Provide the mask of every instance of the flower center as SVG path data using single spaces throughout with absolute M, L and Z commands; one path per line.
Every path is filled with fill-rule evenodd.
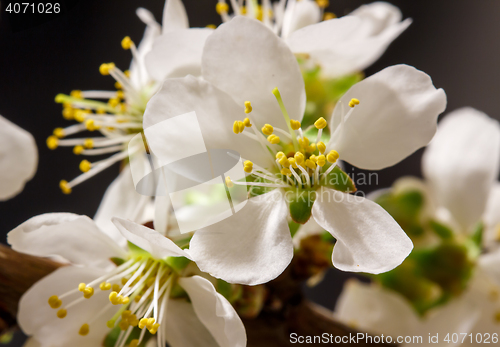
M 78 306 L 95 295 L 108 295 L 109 303 L 88 322 L 83 322 L 78 333 L 82 336 L 88 335 L 95 321 L 103 315 L 110 315 L 107 325 L 110 329 L 118 327 L 121 331 L 115 344 L 116 347 L 122 347 L 127 344 L 131 347 L 136 347 L 144 340 L 147 330 L 152 335 L 156 334 L 166 314 L 167 302 L 176 279 L 176 274 L 165 261 L 152 258 L 148 256 L 138 256 L 132 258 L 105 275 L 96 279 L 90 283 L 81 283 L 74 289 L 61 295 L 53 295 L 48 300 L 49 305 L 54 309 L 58 309 L 57 317 L 63 319 L 70 313 L 76 314 Z M 130 341 L 130 336 L 135 329 L 140 331 L 139 337 Z M 165 345 L 161 329 L 158 335 L 158 345 Z M 114 306 L 121 306 L 113 316 L 110 312 Z
M 264 152 L 273 156 L 274 168 L 263 168 L 248 160 L 244 160 L 244 171 L 251 175 L 250 179 L 245 182 L 232 181 L 230 177 L 226 177 L 226 183 L 230 189 L 233 184 L 241 185 L 280 188 L 316 189 L 323 185 L 327 185 L 328 176 L 336 166 L 339 158 L 339 153 L 333 149 L 326 153 L 326 144 L 322 141 L 323 131 L 327 126 L 327 122 L 322 116 L 313 124 L 317 131 L 315 142 L 313 142 L 304 134 L 311 129 L 302 130 L 300 122 L 296 120 L 290 119 L 278 89 L 276 87 L 273 91 L 288 126 L 287 130 L 275 127 L 270 124 L 265 124 L 259 131 L 250 117 L 252 110 L 250 101 L 245 102 L 245 112 L 248 116 L 242 121 L 235 121 L 233 125 L 233 133 L 245 135 L 261 143 Z M 348 105 L 352 108 L 345 117 L 346 119 L 359 103 L 359 99 L 352 99 Z M 253 130 L 253 134 L 245 131 L 248 127 Z
M 69 182 L 63 180 L 59 183 L 63 193 L 67 194 L 71 193 L 72 188 L 93 176 L 127 157 L 127 145 L 132 138 L 143 130 L 142 119 L 147 102 L 157 89 L 158 85 L 153 82 L 144 83 L 146 76 L 141 76 L 140 68 L 136 69 L 133 77 L 129 71 L 123 72 L 112 63 L 107 63 L 100 66 L 99 70 L 102 75 L 110 75 L 116 80 L 115 91 L 87 91 L 73 90 L 70 95 L 60 94 L 56 96 L 55 101 L 63 105 L 63 116 L 66 120 L 79 122 L 64 128 L 56 128 L 46 142 L 49 149 L 53 150 L 59 147 L 73 147 L 73 154 L 78 155 L 94 156 L 101 155 L 111 155 L 104 159 L 92 162 L 86 159 L 80 162 L 79 168 L 84 173 Z M 126 36 L 122 42 L 122 48 L 131 50 L 137 66 L 139 60 L 136 45 Z M 97 131 L 104 136 L 81 138 L 65 138 L 85 131 L 93 132 Z

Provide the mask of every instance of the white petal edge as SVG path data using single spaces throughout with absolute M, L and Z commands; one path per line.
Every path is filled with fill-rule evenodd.
M 156 258 L 161 259 L 172 256 L 173 257 L 185 257 L 191 259 L 188 253 L 179 248 L 174 242 L 153 229 L 140 225 L 131 221 L 115 217 L 112 221 L 127 240 L 146 251 Z
M 334 266 L 343 271 L 362 272 L 377 274 L 389 271 L 401 264 L 410 253 L 413 248 L 413 244 L 406 234 L 397 223 L 381 206 L 363 197 L 351 195 L 325 188 L 321 188 L 312 210 L 313 217 L 319 225 L 332 234 L 337 240 L 333 250 L 332 261 Z
M 34 138 L 30 133 L 11 122 L 0 115 L 0 201 L 5 201 L 15 196 L 21 192 L 26 184 L 34 175 L 36 171 L 38 163 L 38 153 L 36 144 Z
M 369 77 L 350 88 L 337 104 L 333 113 L 330 129 L 333 133 L 332 137 L 327 147 L 338 151 L 342 160 L 360 168 L 372 170 L 377 170 L 391 166 L 402 160 L 420 148 L 428 144 L 436 132 L 437 124 L 437 118 L 444 110 L 446 106 L 446 95 L 442 89 L 437 89 L 433 86 L 430 76 L 408 65 L 396 65 L 387 68 Z M 344 120 L 344 117 L 351 108 L 347 106 L 352 98 L 359 99 L 360 103 L 352 110 L 352 114 Z
M 179 278 L 179 284 L 188 294 L 193 306 L 194 311 L 200 320 L 210 332 L 220 347 L 245 347 L 247 341 L 245 328 L 240 318 L 230 303 L 220 294 L 215 289 L 211 282 L 204 278 L 199 276 L 184 278 Z
M 440 123 L 436 135 L 425 151 L 422 160 L 423 173 L 430 186 L 438 206 L 446 208 L 463 229 L 462 232 L 470 232 L 472 227 L 479 222 L 486 208 L 490 193 L 498 176 L 500 165 L 500 126 L 497 121 L 490 118 L 485 114 L 472 108 L 461 108 L 447 115 Z
M 289 264 L 293 256 L 293 245 L 287 220 L 288 208 L 279 189 L 274 191 L 249 199 L 246 205 L 234 215 L 218 223 L 196 231 L 190 242 L 189 252 L 201 270 L 228 282 L 252 285 L 265 283 L 279 276 Z
M 230 21 L 219 26 L 207 40 L 202 57 L 202 75 L 206 80 L 233 97 L 240 109 L 244 110 L 244 101 L 252 102 L 253 111 L 250 115 L 259 129 L 266 123 L 285 130 L 285 132 L 288 128 L 275 97 L 272 92 L 276 86 L 279 90 L 290 117 L 300 121 L 304 114 L 306 98 L 303 78 L 298 64 L 294 55 L 285 43 L 259 21 L 241 16 L 237 16 Z M 245 118 L 241 112 L 240 117 Z
M 126 255 L 123 249 L 97 227 L 92 219 L 88 217 L 69 213 L 49 213 L 33 217 L 9 232 L 7 236 L 7 241 L 16 251 L 42 257 L 57 256 L 74 264 L 105 267 L 111 265 L 110 257 L 125 257 Z

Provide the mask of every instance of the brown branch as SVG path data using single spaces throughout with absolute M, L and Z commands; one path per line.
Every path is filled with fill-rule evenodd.
M 331 312 L 310 302 L 303 297 L 300 287 L 300 282 L 289 267 L 279 278 L 267 284 L 265 289 L 269 292 L 265 307 L 256 319 L 243 319 L 247 332 L 249 347 L 277 347 L 294 346 L 290 341 L 290 334 L 294 332 L 298 336 L 320 336 L 325 333 L 334 336 L 347 336 L 358 333 L 334 320 Z M 6 246 L 0 244 L 0 335 L 15 326 L 19 299 L 36 282 L 63 265 L 53 261 L 16 252 Z M 358 346 L 371 346 L 359 342 Z M 309 347 L 317 344 L 308 344 Z

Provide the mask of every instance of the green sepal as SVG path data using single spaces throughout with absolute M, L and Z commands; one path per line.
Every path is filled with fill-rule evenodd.
M 293 238 L 296 233 L 299 229 L 301 225 L 297 223 L 292 220 L 293 221 L 289 221 L 288 226 L 289 224 L 290 233 L 292 237 Z
M 217 279 L 217 291 L 222 295 L 232 304 L 236 301 L 240 299 L 243 293 L 242 286 L 237 284 L 231 284 L 221 279 Z
M 446 240 L 452 239 L 454 235 L 453 230 L 452 230 L 442 223 L 439 222 L 435 220 L 430 220 L 429 222 L 429 226 L 432 231 L 441 238 L 441 239 Z
M 484 227 L 483 222 L 482 224 L 481 222 L 476 225 L 472 234 L 470 238 L 473 243 L 479 248 L 483 247 L 482 246 L 482 242 Z
M 165 259 L 165 263 L 170 266 L 173 270 L 179 273 L 185 269 L 191 262 L 188 258 L 180 256 L 181 257 L 176 257 L 170 256 L 172 257 L 168 257 Z
M 319 183 L 323 186 L 329 188 L 346 193 L 354 193 L 357 189 L 354 183 L 347 173 L 346 173 L 340 168 L 337 165 L 327 176 L 320 179 Z M 323 169 L 327 170 L 329 166 L 328 166 Z
M 122 265 L 125 261 L 124 259 L 116 257 L 113 257 L 109 259 L 116 265 L 117 266 L 118 266 Z
M 316 198 L 316 191 L 312 190 L 306 190 L 291 188 L 286 190 L 285 197 L 289 203 L 289 207 L 290 213 L 292 219 L 295 223 L 304 224 L 308 221 L 312 214 L 312 207 Z

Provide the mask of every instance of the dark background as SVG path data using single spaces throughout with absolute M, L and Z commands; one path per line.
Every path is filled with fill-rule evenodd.
M 117 175 L 118 166 L 113 167 L 75 188 L 71 195 L 62 195 L 57 184 L 62 179 L 69 180 L 79 174 L 78 165 L 82 158 L 74 156 L 70 148 L 60 148 L 50 152 L 44 143 L 54 128 L 69 125 L 61 116 L 61 106 L 54 102 L 55 95 L 73 90 L 112 90 L 114 81 L 108 76 L 101 76 L 98 71 L 100 63 L 113 61 L 123 70 L 127 69 L 131 58 L 130 52 L 122 50 L 120 42 L 128 34 L 137 44 L 143 36 L 144 24 L 135 16 L 135 9 L 140 6 L 150 9 L 160 22 L 164 1 L 160 0 L 133 1 L 129 0 L 63 0 L 61 15 L 31 16 L 17 14 L 5 15 L 6 2 L 2 2 L 2 12 L 0 18 L 0 114 L 29 131 L 35 136 L 39 150 L 39 164 L 37 174 L 20 195 L 6 202 L 0 202 L 0 242 L 4 242 L 7 232 L 34 215 L 50 212 L 71 212 L 93 216 L 106 188 Z M 402 63 L 412 65 L 432 76 L 435 86 L 444 88 L 448 96 L 448 111 L 464 106 L 473 106 L 500 120 L 500 36 L 500 2 L 496 0 L 389 0 L 401 9 L 405 18 L 410 17 L 415 21 L 389 48 L 383 57 L 365 72 L 370 75 L 390 65 Z M 351 275 L 333 269 L 321 284 L 307 292 L 318 302 L 329 308 L 333 307 L 344 280 Z M 184 0 L 192 27 L 221 23 L 215 11 L 216 0 Z M 386 187 L 399 177 L 405 175 L 420 175 L 421 150 L 396 166 L 380 171 L 378 187 Z M 340 16 L 348 13 L 367 1 L 353 0 L 331 0 L 330 10 Z M 377 187 L 362 187 L 367 192 Z M 16 339 L 10 346 L 20 346 Z

